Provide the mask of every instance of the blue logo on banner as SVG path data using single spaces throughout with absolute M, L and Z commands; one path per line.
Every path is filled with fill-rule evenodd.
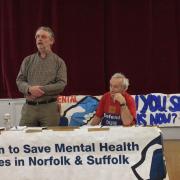
M 162 143 L 161 135 L 151 141 L 142 151 L 141 153 L 141 157 L 140 161 L 133 166 L 131 167 L 133 172 L 137 178 L 139 180 L 147 179 L 154 180 L 163 180 L 166 176 L 166 168 L 163 156 L 162 145 L 161 141 Z M 147 152 L 155 146 L 156 145 L 160 145 L 161 148 L 155 149 L 152 155 L 152 160 L 149 175 L 148 173 L 148 177 L 142 177 L 142 175 L 136 170 L 140 167 L 144 165 L 143 164 L 146 160 Z
M 87 96 L 85 97 L 77 103 L 78 104 L 73 105 L 66 110 L 65 110 L 63 115 L 60 119 L 60 124 L 58 125 L 65 126 L 81 126 L 87 124 L 88 121 L 93 118 L 94 115 L 99 101 L 96 97 L 91 96 Z

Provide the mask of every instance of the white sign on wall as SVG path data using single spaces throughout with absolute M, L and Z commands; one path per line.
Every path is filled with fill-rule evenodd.
M 149 126 L 158 126 L 162 127 L 167 126 L 180 126 L 180 95 L 178 94 L 171 94 L 169 95 L 157 93 L 152 93 L 154 94 L 140 95 L 135 95 L 133 96 L 135 100 L 137 109 L 136 113 L 137 113 L 136 119 L 137 125 L 144 126 L 148 125 Z M 98 105 L 99 100 L 102 96 L 59 96 L 59 101 L 61 104 L 62 109 L 61 114 L 62 125 L 80 126 L 90 122 L 95 113 L 95 111 Z
M 140 125 L 147 126 L 145 125 L 156 126 L 180 126 L 180 95 L 178 94 L 169 94 L 169 95 L 157 93 L 156 94 L 140 95 L 136 95 L 135 98 L 136 103 L 137 107 L 137 124 Z
M 170 127 L 176 127 L 180 126 L 180 94 L 171 94 L 151 93 L 153 94 L 141 95 L 135 95 L 133 96 L 135 100 L 137 109 L 137 115 L 136 119 L 137 121 L 137 125 L 141 126 L 145 126 L 147 125 L 151 126 Z M 58 96 L 58 100 L 61 105 L 61 125 L 77 126 L 81 126 L 90 123 L 90 122 L 94 115 L 101 96 L 93 96 L 75 95 L 70 96 Z M 22 106 L 26 99 L 23 98 L 19 99 L 0 99 L 0 126 L 3 126 L 3 117 L 5 113 L 11 113 L 12 125 L 18 125 L 19 121 L 20 121 L 21 111 Z

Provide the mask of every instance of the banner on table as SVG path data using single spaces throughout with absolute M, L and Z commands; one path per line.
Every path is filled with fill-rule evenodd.
M 0 173 L 2 179 L 11 180 L 37 179 L 42 180 L 47 180 L 51 179 L 55 180 L 59 178 L 69 180 L 75 179 L 82 180 L 86 179 L 87 180 L 116 180 L 120 177 L 123 179 L 162 179 L 166 177 L 166 172 L 162 148 L 161 137 L 159 130 L 156 128 L 130 127 L 132 128 L 114 127 L 107 131 L 90 131 L 86 128 L 77 129 L 71 132 L 67 131 L 46 131 L 35 133 L 13 132 L 10 131 L 1 133 L 0 138 Z

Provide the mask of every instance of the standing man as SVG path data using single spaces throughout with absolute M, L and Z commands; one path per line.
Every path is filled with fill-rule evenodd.
M 129 126 L 135 124 L 136 111 L 135 102 L 132 96 L 127 93 L 126 90 L 127 90 L 129 85 L 129 81 L 124 75 L 120 73 L 116 73 L 111 77 L 110 82 L 110 92 L 105 93 L 102 97 L 97 108 L 95 116 L 91 121 L 91 125 L 99 125 L 101 122 L 101 125 L 108 126 L 120 125 Z
M 16 81 L 19 91 L 23 93 L 26 99 L 26 103 L 22 107 L 21 115 L 20 126 L 54 126 L 58 125 L 58 120 L 59 122 L 60 115 L 58 110 L 57 97 L 64 89 L 67 83 L 67 74 L 66 67 L 65 63 L 59 56 L 52 52 L 52 46 L 55 40 L 53 31 L 48 27 L 44 27 L 42 26 L 37 29 L 35 36 L 38 52 L 26 57 L 23 61 L 18 75 Z

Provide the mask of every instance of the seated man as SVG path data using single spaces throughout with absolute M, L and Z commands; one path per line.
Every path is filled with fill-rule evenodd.
M 101 125 L 107 126 L 118 125 L 122 125 L 127 126 L 135 124 L 136 110 L 135 102 L 132 96 L 127 93 L 126 90 L 127 90 L 129 85 L 129 81 L 123 74 L 119 73 L 116 73 L 111 77 L 110 82 L 110 92 L 105 93 L 102 97 L 97 108 L 95 116 L 91 121 L 91 125 L 99 125 L 101 122 Z

